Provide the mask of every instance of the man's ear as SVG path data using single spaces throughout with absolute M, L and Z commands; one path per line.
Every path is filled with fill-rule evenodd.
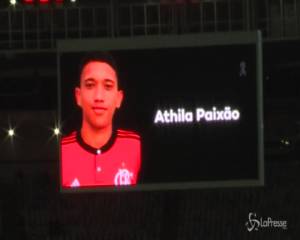
M 76 87 L 74 93 L 75 93 L 75 97 L 77 105 L 80 107 L 81 107 L 81 91 L 79 87 Z
M 119 108 L 120 108 L 124 97 L 124 94 L 122 90 L 119 90 L 117 94 L 118 94 L 117 97 L 117 102 L 116 107 Z

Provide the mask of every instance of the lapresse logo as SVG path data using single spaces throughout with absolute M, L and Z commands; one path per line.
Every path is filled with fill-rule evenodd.
M 257 231 L 262 228 L 279 228 L 285 230 L 287 229 L 287 221 L 285 220 L 274 220 L 270 217 L 265 218 L 259 217 L 257 217 L 256 213 L 254 213 L 250 212 L 248 215 L 248 220 L 245 224 L 246 227 L 249 232 L 256 231 Z

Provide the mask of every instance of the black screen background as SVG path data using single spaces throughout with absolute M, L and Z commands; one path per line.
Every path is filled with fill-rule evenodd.
M 142 169 L 139 183 L 179 182 L 252 179 L 258 179 L 258 152 L 256 76 L 256 57 L 255 44 L 251 45 L 241 45 L 183 48 L 156 49 L 138 50 L 118 50 L 110 51 L 117 63 L 119 78 L 122 83 L 124 94 L 124 98 L 121 109 L 116 113 L 114 124 L 118 127 L 137 131 L 142 136 Z M 81 120 L 81 114 L 79 108 L 75 105 L 74 92 L 75 84 L 79 77 L 78 69 L 80 60 L 85 53 L 60 53 L 61 103 L 61 118 L 63 125 L 63 133 L 68 135 L 72 130 L 80 128 Z M 211 110 L 213 106 L 223 110 L 225 106 L 239 109 L 241 116 L 239 122 L 223 122 L 197 123 L 191 124 L 183 123 L 168 125 L 154 125 L 155 114 L 158 109 L 162 110 L 184 108 L 193 112 L 198 107 L 202 107 L 207 110 Z M 240 61 L 246 61 L 247 76 L 240 77 Z

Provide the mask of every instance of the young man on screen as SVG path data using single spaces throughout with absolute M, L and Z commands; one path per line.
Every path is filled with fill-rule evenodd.
M 75 89 L 75 97 L 77 105 L 82 109 L 82 125 L 80 130 L 72 132 L 69 136 L 64 137 L 61 142 L 62 176 L 62 183 L 63 187 L 70 187 L 110 185 L 129 185 L 136 184 L 140 167 L 140 139 L 139 135 L 133 132 L 113 128 L 113 119 L 115 111 L 120 108 L 123 98 L 123 92 L 120 88 L 120 82 L 118 78 L 116 67 L 112 58 L 108 55 L 99 53 L 88 56 L 82 63 L 80 70 L 80 80 L 79 84 Z

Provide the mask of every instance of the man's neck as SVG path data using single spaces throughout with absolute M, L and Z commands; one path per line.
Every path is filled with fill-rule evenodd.
M 106 144 L 109 140 L 112 134 L 112 126 L 108 126 L 107 128 L 97 129 L 95 129 L 88 125 L 84 124 L 83 125 L 81 129 L 81 136 L 85 143 L 89 145 L 94 148 L 100 148 Z

